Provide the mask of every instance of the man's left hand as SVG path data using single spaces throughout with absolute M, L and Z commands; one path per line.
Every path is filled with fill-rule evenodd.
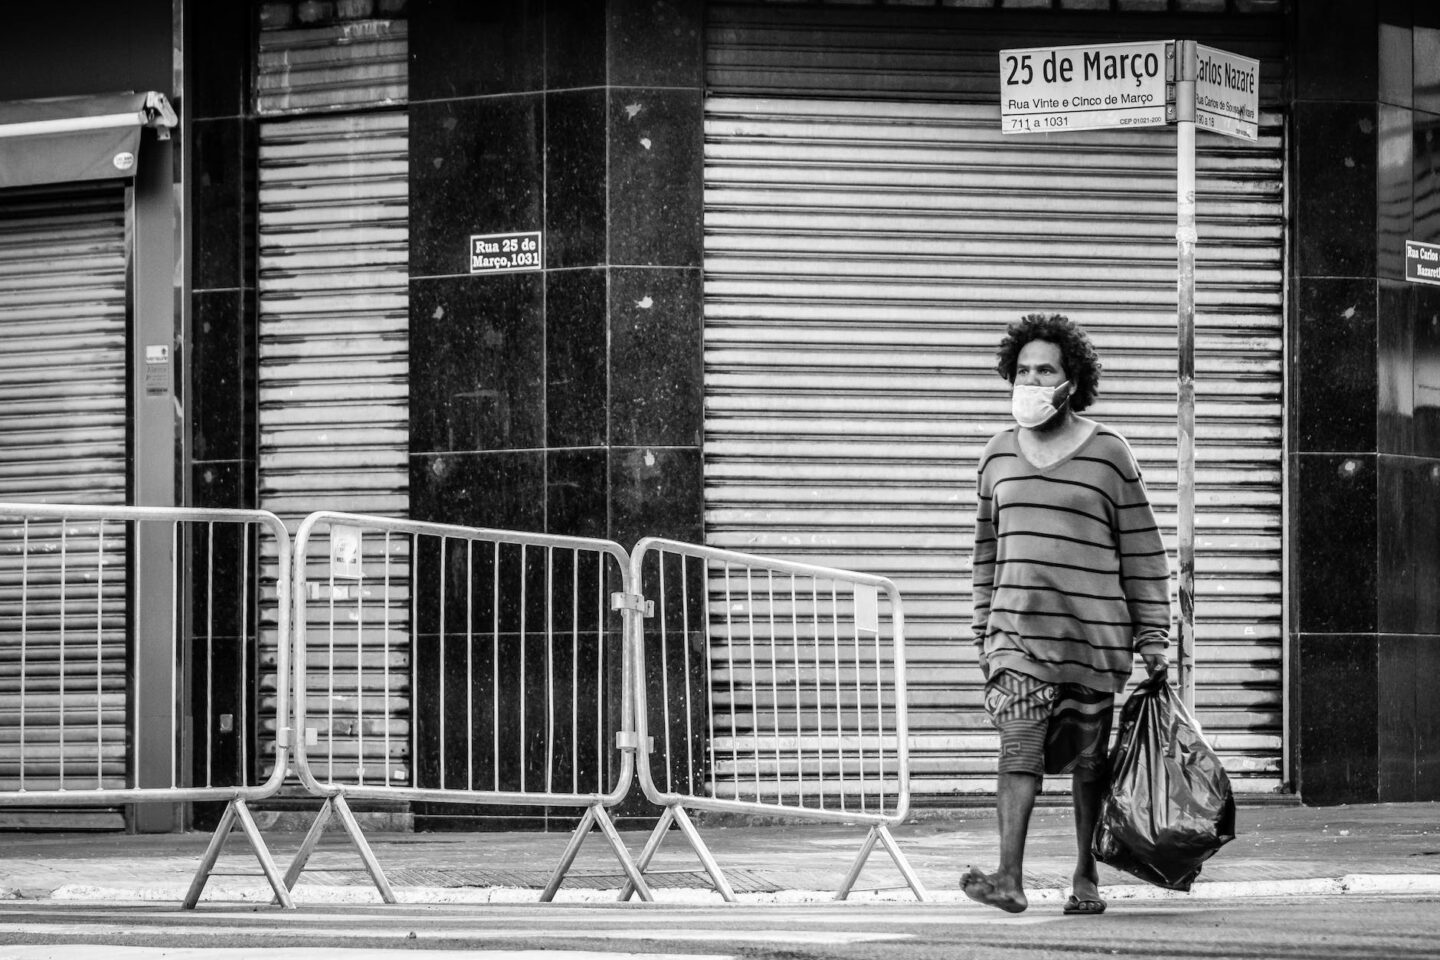
M 1165 653 L 1153 653 L 1141 654 L 1145 664 L 1148 676 L 1152 678 L 1165 672 L 1168 667 L 1168 659 Z

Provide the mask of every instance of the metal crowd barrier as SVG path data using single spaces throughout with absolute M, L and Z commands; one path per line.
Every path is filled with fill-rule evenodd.
M 351 800 L 584 810 L 540 900 L 552 900 L 591 830 L 600 829 L 628 879 L 619 897 L 653 899 L 644 875 L 670 827 L 679 828 L 724 899 L 736 897 L 687 810 L 840 821 L 869 825 L 869 833 L 835 897 L 848 897 L 876 844 L 883 845 L 917 899 L 927 895 L 888 829 L 904 820 L 909 804 L 903 610 L 895 585 L 882 577 L 652 538 L 642 539 L 631 556 L 614 542 L 328 512 L 307 516 L 291 541 L 281 520 L 265 511 L 0 503 L 0 659 L 14 667 L 0 682 L 16 709 L 0 710 L 0 806 L 88 807 L 129 803 L 226 801 L 226 807 L 184 901 L 193 908 L 236 826 L 246 835 L 279 904 L 293 908 L 290 892 L 335 815 L 386 902 L 396 899 L 350 808 Z M 289 771 L 324 804 L 292 863 L 281 876 L 246 805 L 277 795 Z M 608 812 L 626 796 L 637 772 L 645 795 L 664 811 L 637 861 L 631 858 Z M 156 758 L 140 728 L 169 730 L 168 751 Z M 165 664 L 158 682 L 145 665 Z M 159 568 L 170 582 L 156 590 Z
M 280 903 L 294 905 L 247 806 L 278 792 L 288 767 L 290 584 L 284 576 L 266 583 L 258 573 L 262 551 L 273 553 L 287 569 L 291 543 L 282 521 L 265 511 L 16 503 L 0 503 L 0 657 L 9 667 L 1 683 L 12 709 L 0 711 L 0 807 L 94 807 L 124 804 L 223 801 L 228 804 L 186 896 L 185 908 L 194 906 L 232 829 L 240 825 Z M 278 675 L 273 690 L 258 696 L 257 673 L 272 658 Z M 153 754 L 154 730 L 168 731 L 168 746 Z M 199 711 L 190 730 L 190 703 Z
M 644 874 L 671 825 L 679 828 L 725 901 L 736 896 L 686 810 L 866 823 L 870 830 L 835 899 L 847 898 L 877 842 L 885 847 L 912 893 L 922 901 L 928 896 L 888 829 L 904 820 L 910 801 L 903 611 L 896 585 L 882 577 L 647 537 L 636 545 L 631 560 L 631 579 L 654 606 L 653 615 L 632 618 L 640 780 L 647 799 L 665 809 L 635 865 Z
M 627 552 L 610 541 L 495 530 L 322 511 L 304 519 L 295 536 L 293 571 L 295 770 L 306 788 L 326 801 L 283 880 L 287 890 L 299 878 L 330 817 L 337 814 L 384 901 L 396 899 L 348 804 L 357 799 L 519 807 L 567 807 L 585 810 L 540 900 L 552 899 L 591 829 L 599 826 L 635 891 L 652 898 L 607 811 L 622 800 L 634 779 L 633 682 L 625 624 L 635 600 Z

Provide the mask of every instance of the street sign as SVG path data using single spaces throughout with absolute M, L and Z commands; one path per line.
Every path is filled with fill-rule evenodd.
M 1440 245 L 1407 240 L 1405 250 L 1405 276 L 1408 281 L 1429 284 L 1440 285 Z
M 470 274 L 495 273 L 541 270 L 544 262 L 542 232 L 534 231 L 470 236 L 469 251 Z
M 1142 42 L 1001 50 L 1000 57 L 1002 134 L 1012 134 L 1165 125 L 1167 118 L 1167 81 L 1173 80 L 1173 46 L 1167 41 Z
M 1224 135 L 1253 142 L 1257 140 L 1258 112 L 1259 61 L 1196 43 L 1198 72 L 1195 81 L 1195 122 L 1197 128 Z

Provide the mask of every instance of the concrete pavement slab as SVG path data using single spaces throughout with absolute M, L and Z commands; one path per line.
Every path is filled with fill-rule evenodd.
M 1190 895 L 1161 890 L 1102 865 L 1102 893 L 1112 899 L 1257 896 L 1340 896 L 1359 893 L 1440 894 L 1440 804 L 1420 803 L 1311 808 L 1296 806 L 1241 806 L 1237 838 L 1207 864 Z M 153 835 L 81 834 L 6 834 L 0 866 L 0 898 L 136 901 L 182 900 L 210 837 L 201 833 Z M 516 832 L 486 833 L 367 833 L 367 838 L 399 899 L 408 902 L 522 902 L 535 900 L 565 849 L 568 833 Z M 866 827 L 802 822 L 755 824 L 721 818 L 700 824 L 700 832 L 743 902 L 797 902 L 828 899 L 843 880 L 865 838 Z M 914 869 L 937 902 L 961 902 L 957 879 L 969 864 L 993 869 L 997 847 L 994 816 L 985 809 L 920 813 L 893 833 Z M 1075 841 L 1068 809 L 1042 806 L 1033 818 L 1027 853 L 1027 889 L 1036 901 L 1064 898 L 1073 864 Z M 375 902 L 380 898 L 344 833 L 331 832 L 296 886 L 296 903 Z M 649 875 L 659 902 L 720 902 L 694 853 L 677 830 L 665 838 Z M 589 836 L 557 899 L 568 902 L 612 901 L 624 875 L 598 832 Z M 206 889 L 205 900 L 266 903 L 271 896 L 244 836 L 236 832 Z M 859 902 L 911 898 L 883 847 L 875 848 L 851 898 Z M 268 832 L 264 838 L 282 872 L 299 849 L 300 833 Z M 638 855 L 645 832 L 622 833 L 632 855 Z

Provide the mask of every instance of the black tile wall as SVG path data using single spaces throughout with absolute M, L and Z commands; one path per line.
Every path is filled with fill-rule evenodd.
M 234 288 L 242 284 L 242 241 L 244 194 L 246 184 L 243 134 L 244 121 L 239 118 L 194 121 L 188 130 L 192 155 L 192 284 L 195 289 Z
M 190 152 L 189 184 L 190 246 L 186 254 L 190 267 L 190 335 L 187 343 L 188 381 L 177 393 L 187 410 L 189 437 L 188 503 L 199 507 L 256 508 L 256 471 L 256 302 L 254 290 L 255 208 L 254 122 L 244 116 L 248 107 L 253 9 L 250 4 L 185 4 L 185 85 L 183 106 L 190 122 L 183 132 Z
M 619 265 L 701 266 L 703 251 L 703 149 L 702 104 L 700 90 L 619 88 L 610 90 L 610 182 L 609 195 L 610 263 Z
M 1415 207 L 1413 189 L 1415 179 L 1412 158 L 1413 128 L 1413 111 L 1381 103 L 1376 110 L 1379 127 L 1377 151 L 1377 177 L 1376 190 L 1377 224 L 1376 251 L 1377 275 L 1383 278 L 1405 278 L 1404 262 L 1405 240 L 1414 239 L 1413 214 Z
M 437 278 L 411 281 L 410 307 L 411 452 L 500 450 L 543 447 L 545 426 L 544 277 L 539 271 L 490 275 Z
M 1380 280 L 1378 286 L 1377 331 L 1377 451 L 1383 454 L 1408 454 L 1414 450 L 1414 341 L 1415 285 L 1395 280 Z
M 1299 720 L 1300 792 L 1308 804 L 1375 803 L 1379 793 L 1377 711 L 1377 641 L 1376 636 L 1300 634 L 1293 655 L 1300 659 Z
M 610 452 L 611 516 L 610 538 L 628 547 L 645 536 L 658 536 L 696 543 L 702 542 L 701 514 L 697 508 L 701 501 L 703 480 L 700 449 L 613 447 Z
M 1417 197 L 1433 197 L 1440 192 L 1440 114 L 1417 111 L 1411 112 L 1413 177 L 1412 196 Z M 1432 202 L 1427 202 L 1412 209 L 1412 239 L 1432 243 L 1440 243 L 1440 206 Z
M 544 96 L 537 94 L 411 104 L 410 111 L 410 276 L 417 277 L 469 274 L 469 236 L 544 229 Z
M 1415 707 L 1415 752 L 1414 759 L 1415 795 L 1417 799 L 1433 800 L 1440 796 L 1440 697 L 1436 697 L 1426 678 L 1440 677 L 1440 644 L 1435 635 L 1437 631 L 1433 627 L 1426 631 L 1431 635 L 1416 637 L 1414 672 L 1417 693 Z
M 1377 576 L 1382 587 L 1378 628 L 1381 632 L 1432 635 L 1440 635 L 1440 529 L 1440 459 L 1381 456 L 1380 461 L 1378 517 L 1379 547 Z
M 607 204 L 607 175 L 606 90 L 600 89 L 550 93 L 546 96 L 545 195 L 547 262 L 550 267 L 591 266 L 605 263 L 608 251 Z
M 187 391 L 191 417 L 191 450 L 195 460 L 230 460 L 252 457 L 255 434 L 253 391 L 255 374 L 248 340 L 254 333 L 249 306 L 253 299 L 240 289 L 195 292 L 192 298 L 192 326 L 194 337 L 190 360 L 191 388 Z
M 205 461 L 195 460 L 191 465 L 192 502 L 194 507 L 225 509 L 251 509 L 255 508 L 253 474 L 253 462 L 246 460 L 229 460 Z
M 547 452 L 546 489 L 547 532 L 555 535 L 600 538 L 608 538 L 609 468 L 609 454 L 603 447 L 577 450 L 551 450 Z
M 1295 533 L 1299 598 L 1295 630 L 1306 633 L 1359 633 L 1376 631 L 1377 546 L 1376 501 L 1377 496 L 1376 459 L 1374 455 L 1313 455 L 1295 457 L 1296 509 L 1291 521 Z
M 1416 800 L 1417 706 L 1417 683 L 1416 666 L 1419 638 L 1382 635 L 1378 638 L 1377 663 L 1378 754 L 1379 763 L 1377 791 L 1380 802 L 1406 802 Z
M 413 0 L 411 7 L 410 140 L 411 516 L 456 523 L 616 539 L 628 546 L 646 534 L 701 538 L 702 297 L 701 293 L 703 144 L 701 5 L 698 0 L 590 3 L 579 0 L 523 0 L 507 9 L 453 0 Z M 543 272 L 472 277 L 467 259 L 470 235 L 543 229 L 546 253 Z M 541 824 L 534 810 L 483 811 L 419 803 L 415 814 L 432 828 L 497 819 Z M 421 710 L 418 776 L 425 782 L 440 777 L 439 708 Z M 417 664 L 417 673 L 442 689 L 461 690 L 476 679 L 443 672 L 437 659 Z M 460 756 L 445 746 L 446 771 L 494 758 Z M 621 690 L 616 676 L 603 695 L 616 708 Z M 522 658 L 511 651 L 498 669 L 515 668 Z M 557 821 L 574 821 L 574 811 L 558 811 Z M 466 720 L 447 709 L 446 724 Z M 543 727 L 538 715 L 526 735 Z
M 1440 798 L 1440 706 L 1424 685 L 1440 658 L 1440 478 L 1440 374 L 1440 289 L 1403 280 L 1404 240 L 1440 241 L 1440 211 L 1421 201 L 1439 188 L 1440 65 L 1433 53 L 1440 36 L 1440 7 L 1411 0 L 1331 1 L 1295 7 L 1292 197 L 1296 234 L 1290 394 L 1294 484 L 1287 518 L 1294 540 L 1291 688 L 1301 704 L 1292 731 L 1300 796 L 1309 804 Z
M 1409 512 L 1413 517 L 1410 564 L 1414 570 L 1415 592 L 1414 620 L 1410 628 L 1413 632 L 1435 638 L 1440 635 L 1440 556 L 1440 461 L 1431 459 L 1412 463 L 1414 501 Z M 1433 672 L 1428 676 L 1440 676 L 1440 672 Z
M 611 270 L 610 311 L 611 333 L 611 441 L 618 445 L 654 444 L 698 447 L 701 437 L 703 397 L 703 361 L 698 345 L 702 337 L 702 294 L 700 270 L 617 268 Z
M 1299 320 L 1295 327 L 1296 351 L 1295 364 L 1297 409 L 1294 416 L 1298 449 L 1308 452 L 1349 451 L 1375 451 L 1376 439 L 1376 331 L 1377 281 L 1369 278 L 1338 279 L 1303 277 L 1295 281 Z
M 412 454 L 410 474 L 410 510 L 415 519 L 512 530 L 544 531 L 544 451 L 507 451 L 489 453 L 432 454 Z
M 1415 621 L 1416 606 L 1417 568 L 1412 562 L 1414 546 L 1412 541 L 1418 508 L 1423 510 L 1423 503 L 1416 502 L 1417 485 L 1411 458 L 1381 455 L 1377 463 L 1377 629 L 1381 632 L 1408 632 Z
M 1379 75 L 1378 46 L 1372 41 L 1376 34 L 1377 13 L 1373 3 L 1350 0 L 1309 0 L 1302 16 L 1296 18 L 1296 34 L 1291 48 L 1294 65 L 1295 98 L 1303 100 L 1312 99 L 1374 101 Z
M 608 365 L 609 327 L 607 270 L 600 268 L 573 270 L 551 270 L 546 275 L 546 311 L 545 315 L 547 444 L 552 447 L 596 446 L 606 444 L 610 382 Z
M 1406 802 L 1432 800 L 1440 794 L 1440 699 L 1434 696 L 1428 679 L 1440 675 L 1440 644 L 1434 636 L 1398 636 L 1381 634 L 1378 640 L 1378 660 L 1377 681 L 1378 695 L 1379 801 L 1384 802 Z
M 255 14 L 253 4 L 234 2 L 188 2 L 184 4 L 185 55 L 184 74 L 186 107 L 192 119 L 241 116 L 246 112 L 251 71 L 251 40 Z
M 610 39 L 609 82 L 617 86 L 665 86 L 698 88 L 703 82 L 702 44 L 704 21 L 704 0 L 613 0 L 609 4 L 609 33 Z
M 546 85 L 550 90 L 600 86 L 607 83 L 606 51 L 608 43 L 606 5 L 588 0 L 549 0 L 546 4 Z
M 1378 39 L 1377 62 L 1378 89 L 1380 102 L 1408 108 L 1413 105 L 1414 36 L 1412 4 L 1411 0 L 1378 0 L 1377 31 Z
M 1414 454 L 1430 458 L 1440 458 L 1440 287 L 1414 285 L 1413 347 L 1414 403 Z
M 1414 8 L 1415 24 L 1413 33 L 1414 107 L 1433 115 L 1440 115 L 1440 58 L 1435 57 L 1435 51 L 1440 48 L 1440 9 L 1433 3 L 1422 0 L 1415 0 Z
M 1375 276 L 1376 253 L 1374 240 L 1378 215 L 1375 200 L 1378 132 L 1377 105 L 1373 101 L 1361 103 L 1299 101 L 1294 106 L 1294 160 L 1296 183 L 1292 201 L 1298 229 L 1296 269 L 1301 276 Z
M 407 4 L 408 38 L 410 52 L 409 93 L 411 102 L 533 91 L 542 89 L 545 58 L 545 0 L 508 0 L 504 2 L 476 2 L 472 0 L 412 0 Z

